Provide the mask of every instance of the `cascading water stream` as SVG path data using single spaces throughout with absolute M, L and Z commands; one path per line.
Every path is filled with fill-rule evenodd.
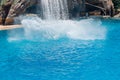
M 34 41 L 35 40 L 39 41 L 53 40 L 57 40 L 61 38 L 75 39 L 86 40 L 92 40 L 101 39 L 105 39 L 106 35 L 106 28 L 102 26 L 101 21 L 101 20 L 88 19 L 78 20 L 68 20 L 68 13 L 67 0 L 41 0 L 40 3 L 39 7 L 41 7 L 42 11 L 40 11 L 43 15 L 43 19 L 42 19 L 39 17 L 33 17 L 27 16 L 29 17 L 23 16 L 22 15 L 21 21 L 22 25 L 24 28 L 25 33 L 24 34 L 24 38 L 22 35 L 22 39 L 25 39 Z M 9 41 L 10 40 L 16 40 L 21 39 L 16 33 L 12 32 L 10 35 Z M 10 36 L 13 35 L 15 36 Z
M 41 0 L 41 2 L 42 14 L 43 18 L 48 20 L 49 19 L 55 20 L 64 19 L 68 19 L 68 13 L 67 0 Z

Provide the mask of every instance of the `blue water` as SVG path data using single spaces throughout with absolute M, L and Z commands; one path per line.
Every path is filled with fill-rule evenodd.
M 106 27 L 105 39 L 84 40 L 80 39 L 62 38 L 56 40 L 38 41 L 40 40 L 33 41 L 35 40 L 23 39 L 19 40 L 19 38 L 17 39 L 12 39 L 11 41 L 10 37 L 9 39 L 11 32 L 21 32 L 17 36 L 24 36 L 24 29 L 17 29 L 6 31 L 0 31 L 0 80 L 119 80 L 120 74 L 120 24 L 120 20 L 114 19 L 101 19 L 101 24 L 105 29 Z

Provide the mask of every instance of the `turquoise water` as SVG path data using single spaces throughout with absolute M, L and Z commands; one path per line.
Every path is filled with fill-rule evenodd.
M 48 31 L 48 33 L 54 32 L 55 33 L 46 37 L 48 38 L 45 37 L 46 33 L 45 34 L 46 29 L 40 28 L 44 31 L 39 31 L 38 35 L 38 31 L 29 29 L 29 27 L 22 29 L 17 29 L 6 31 L 0 31 L 0 80 L 119 80 L 120 72 L 120 24 L 120 20 L 114 19 L 101 19 L 99 20 L 93 20 L 92 25 L 93 23 L 92 27 L 82 28 L 79 29 L 83 31 L 83 32 L 78 31 L 76 32 L 79 28 L 75 29 L 73 27 L 72 31 L 73 30 L 68 36 L 67 29 L 63 34 L 63 30 L 60 28 L 56 28 L 61 31 L 55 31 L 60 33 L 57 33 L 57 37 L 56 38 L 54 34 L 56 34 L 53 28 L 52 29 L 47 26 L 47 30 L 48 29 L 53 31 Z M 87 24 L 83 21 L 80 25 L 76 23 L 78 27 L 84 23 L 85 26 L 89 25 L 90 26 L 92 24 Z M 56 23 L 60 26 L 64 26 L 65 25 L 59 25 L 62 23 Z M 26 30 L 30 30 L 28 31 L 26 33 Z M 55 26 L 57 25 L 53 25 L 51 26 Z M 97 28 L 93 27 L 97 26 Z M 68 31 L 69 32 L 72 30 Z M 27 35 L 30 34 L 29 36 Z

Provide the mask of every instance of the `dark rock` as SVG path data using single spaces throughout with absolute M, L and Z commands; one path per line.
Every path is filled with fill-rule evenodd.
M 2 24 L 5 25 L 5 21 L 7 17 L 12 4 L 13 0 L 8 0 L 3 4 L 2 4 L 0 13 L 1 19 Z
M 68 0 L 68 6 L 69 12 L 71 16 L 71 17 L 75 17 L 82 16 L 82 13 L 85 12 L 85 0 Z
M 36 2 L 36 0 L 17 0 L 12 6 L 8 15 L 8 17 L 14 17 L 19 15 L 25 12 L 26 9 L 31 6 L 35 4 Z

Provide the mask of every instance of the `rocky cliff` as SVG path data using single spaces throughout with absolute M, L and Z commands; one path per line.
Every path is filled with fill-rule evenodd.
M 36 0 L 5 0 L 7 1 L 3 0 L 4 1 L 0 1 L 5 3 L 1 4 L 1 8 L 0 13 L 1 20 L 0 23 L 3 24 L 7 25 L 8 24 L 12 24 L 13 22 L 13 18 L 19 15 L 24 13 L 28 7 L 32 6 L 32 5 L 36 4 Z
M 100 11 L 100 14 L 103 15 L 108 15 L 113 16 L 114 14 L 114 5 L 112 1 L 113 0 L 68 0 L 69 12 L 74 16 L 82 16 L 82 13 L 88 13 L 92 11 L 97 11 L 95 10 Z
M 114 12 L 114 6 L 112 2 L 112 0 L 68 0 L 68 7 L 71 18 L 72 17 L 85 16 L 86 11 L 88 13 L 92 11 L 96 11 L 94 10 L 100 11 L 100 14 L 103 15 L 108 15 L 113 16 Z M 14 20 L 14 17 L 19 16 L 21 14 L 25 13 L 27 8 L 32 7 L 30 6 L 37 5 L 38 3 L 38 1 L 39 1 L 39 5 L 40 4 L 40 0 L 8 0 L 1 0 L 0 13 L 0 24 L 12 24 Z

